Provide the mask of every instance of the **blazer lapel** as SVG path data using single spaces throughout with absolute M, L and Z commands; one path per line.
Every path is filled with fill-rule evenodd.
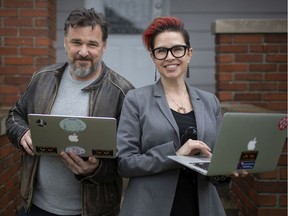
M 203 140 L 204 138 L 204 129 L 205 125 L 204 118 L 204 105 L 200 98 L 194 89 L 194 88 L 186 84 L 186 85 L 188 88 L 189 93 L 191 102 L 192 104 L 195 115 L 197 128 L 197 139 L 199 140 Z
M 162 84 L 160 80 L 158 80 L 156 84 L 154 86 L 154 97 L 156 102 L 159 107 L 159 108 L 163 114 L 167 119 L 170 123 L 174 129 L 178 136 L 179 138 L 179 131 L 178 126 L 175 120 L 167 102 L 164 92 Z

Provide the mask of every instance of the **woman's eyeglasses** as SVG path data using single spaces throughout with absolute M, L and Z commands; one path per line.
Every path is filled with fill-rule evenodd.
M 161 47 L 157 48 L 151 50 L 153 55 L 157 60 L 161 60 L 165 59 L 168 55 L 169 50 L 170 51 L 172 55 L 176 58 L 180 58 L 184 56 L 186 53 L 187 48 L 188 50 L 188 46 L 184 45 L 177 45 L 170 48 Z

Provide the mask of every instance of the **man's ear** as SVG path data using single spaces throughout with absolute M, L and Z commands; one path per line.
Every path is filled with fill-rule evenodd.
M 107 47 L 107 41 L 105 41 L 103 47 L 103 52 L 105 52 Z

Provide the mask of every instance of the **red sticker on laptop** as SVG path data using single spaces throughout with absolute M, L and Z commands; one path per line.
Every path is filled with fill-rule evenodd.
M 285 130 L 287 127 L 288 122 L 288 118 L 287 117 L 283 117 L 279 122 L 278 124 L 278 128 L 281 130 Z

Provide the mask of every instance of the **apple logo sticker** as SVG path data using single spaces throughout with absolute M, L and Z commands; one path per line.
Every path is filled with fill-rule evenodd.
M 78 142 L 79 140 L 78 135 L 74 133 L 74 134 L 68 136 L 69 141 L 72 142 Z
M 247 147 L 247 148 L 249 151 L 253 151 L 256 147 L 256 142 L 257 144 L 256 136 L 254 139 L 249 141 Z

